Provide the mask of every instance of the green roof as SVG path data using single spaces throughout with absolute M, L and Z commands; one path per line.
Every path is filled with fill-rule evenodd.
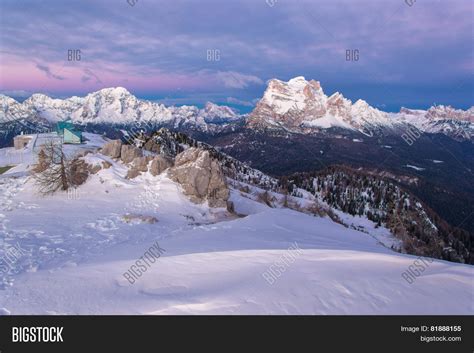
M 69 121 L 61 121 L 57 123 L 57 128 L 58 132 L 66 128 L 69 130 L 74 129 L 74 125 Z
M 80 141 L 82 140 L 82 132 L 75 129 L 75 128 L 73 124 L 70 120 L 65 120 L 67 121 L 61 121 L 57 122 L 56 128 L 57 134 L 62 136 L 65 140 L 65 142 L 71 142 L 71 139 L 75 139 L 71 136 L 73 136 L 76 138 Z M 64 136 L 66 131 L 68 136 Z

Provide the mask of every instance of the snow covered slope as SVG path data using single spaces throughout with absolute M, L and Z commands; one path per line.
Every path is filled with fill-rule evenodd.
M 316 217 L 284 208 L 271 208 L 257 201 L 256 189 L 244 190 L 232 189 L 231 196 L 237 214 L 191 202 L 181 193 L 181 188 L 164 174 L 154 177 L 146 173 L 132 180 L 125 178 L 127 170 L 123 164 L 93 151 L 86 156 L 88 163 L 108 162 L 112 167 L 100 171 L 74 191 L 41 198 L 37 193 L 32 180 L 27 176 L 0 178 L 0 259 L 5 260 L 11 248 L 21 249 L 15 258 L 9 257 L 9 266 L 2 265 L 0 308 L 13 314 L 334 314 L 473 314 L 473 267 L 428 259 L 429 266 L 410 284 L 401 277 L 418 258 L 396 253 L 384 246 L 372 235 L 342 226 L 325 217 Z M 132 284 L 122 275 L 156 242 L 166 251 Z M 146 218 L 155 218 L 157 222 L 142 222 Z M 135 215 L 135 221 L 129 222 L 130 215 Z

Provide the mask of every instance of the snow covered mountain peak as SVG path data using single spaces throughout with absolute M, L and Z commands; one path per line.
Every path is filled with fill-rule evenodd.
M 301 94 L 305 95 L 309 97 L 311 92 L 316 92 L 319 94 L 324 94 L 319 81 L 312 80 L 308 81 L 302 76 L 299 76 L 292 79 L 287 82 L 276 79 L 273 79 L 269 81 L 267 89 L 265 93 L 269 95 L 272 94 Z
M 283 127 L 291 131 L 304 132 L 332 127 L 340 127 L 359 130 L 366 125 L 381 125 L 392 127 L 392 123 L 386 114 L 372 107 L 365 101 L 359 100 L 354 104 L 340 93 L 337 92 L 328 97 L 324 92 L 319 81 L 312 80 L 308 81 L 301 75 L 286 82 L 275 79 L 270 80 L 267 88 L 263 96 L 250 116 L 248 121 L 251 126 L 276 126 Z
M 342 93 L 336 92 L 328 96 L 324 92 L 319 81 L 312 80 L 308 81 L 301 75 L 286 82 L 276 79 L 270 80 L 262 98 L 247 120 L 248 126 L 252 128 L 276 128 L 299 133 L 316 133 L 324 129 L 336 127 L 355 131 L 370 136 L 377 131 L 398 132 L 399 135 L 411 125 L 426 133 L 440 133 L 459 140 L 471 139 L 474 135 L 474 106 L 465 111 L 442 105 L 435 106 L 426 111 L 402 108 L 400 113 L 387 113 L 374 108 L 366 100 L 358 99 L 355 103 L 344 97 Z
M 11 104 L 20 104 L 16 100 L 8 96 L 1 94 L 0 95 L 0 105 Z
M 466 111 L 454 108 L 450 106 L 436 105 L 427 110 L 427 117 L 434 120 L 441 119 L 445 120 L 446 119 L 453 120 L 466 121 L 474 123 L 474 107 L 472 107 Z
M 370 107 L 370 106 L 365 100 L 359 99 L 352 105 L 356 108 L 361 109 L 369 109 Z
M 91 93 L 85 97 L 85 100 L 92 99 L 97 99 L 101 100 L 105 102 L 110 102 L 115 100 L 119 100 L 123 102 L 131 102 L 135 103 L 138 99 L 126 89 L 122 87 L 112 87 L 110 88 L 105 88 L 95 92 Z M 124 103 L 125 105 L 128 103 Z
M 439 133 L 444 134 L 458 140 L 472 140 L 474 137 L 474 106 L 467 110 L 456 109 L 450 106 L 438 105 L 430 107 L 428 110 L 419 110 L 402 108 L 399 113 L 393 115 L 394 120 L 402 123 L 409 124 L 424 132 L 433 133 Z
M 17 102 L 6 96 L 0 97 L 1 112 L 10 121 L 27 117 L 40 117 L 53 123 L 70 118 L 77 124 L 114 124 L 151 123 L 155 125 L 166 125 L 174 127 L 183 126 L 192 126 L 206 130 L 210 128 L 207 124 L 216 124 L 220 125 L 240 119 L 240 115 L 229 107 L 221 106 L 208 102 L 203 110 L 193 106 L 167 107 L 159 103 L 138 99 L 124 87 L 110 87 L 91 93 L 84 97 L 73 97 L 65 99 L 55 99 L 43 94 L 34 94 L 22 103 Z
M 53 99 L 42 93 L 35 93 L 31 95 L 27 100 L 34 101 L 38 100 Z
M 300 76 L 286 82 L 275 79 L 269 81 L 268 86 L 262 98 L 258 104 L 256 110 L 263 110 L 263 113 L 269 113 L 273 112 L 278 115 L 284 115 L 290 112 L 309 109 L 311 110 L 315 105 L 321 105 L 327 98 L 322 90 L 319 82 L 314 80 L 307 82 L 304 77 Z
M 44 94 L 40 93 L 36 93 L 32 95 L 27 99 L 24 102 L 25 105 L 41 106 L 48 105 L 52 105 L 56 104 L 62 100 L 52 98 Z
M 466 110 L 456 109 L 449 105 L 448 106 L 442 105 L 434 105 L 427 110 L 413 109 L 402 107 L 400 110 L 400 114 L 403 115 L 426 116 L 426 118 L 433 120 L 454 120 L 463 121 L 474 122 L 474 106 Z
M 109 88 L 105 88 L 100 90 L 95 93 L 97 93 L 105 95 L 111 95 L 119 97 L 122 96 L 130 96 L 132 95 L 126 88 L 122 87 L 111 87 Z
M 211 102 L 207 102 L 202 110 L 199 111 L 199 116 L 203 117 L 206 123 L 212 123 L 219 124 L 236 120 L 240 118 L 240 115 L 236 111 L 229 107 L 225 106 L 220 106 Z
M 304 89 L 308 83 L 305 78 L 306 77 L 300 76 L 298 76 L 288 81 L 288 86 L 289 86 L 296 89 Z

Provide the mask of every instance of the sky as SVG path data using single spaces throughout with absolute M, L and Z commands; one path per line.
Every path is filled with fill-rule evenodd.
M 261 97 L 268 81 L 273 78 L 284 80 L 299 76 L 320 81 L 326 95 L 338 91 L 351 100 L 364 99 L 377 108 L 388 111 L 397 111 L 401 107 L 426 108 L 434 104 L 443 104 L 465 109 L 474 105 L 474 2 L 470 0 L 336 0 L 330 1 L 306 0 L 172 0 L 1 0 L 0 5 L 0 92 L 20 100 L 34 93 L 43 93 L 55 97 L 81 96 L 106 87 L 122 86 L 138 97 L 162 102 L 168 105 L 203 104 L 207 101 L 229 105 L 248 112 Z

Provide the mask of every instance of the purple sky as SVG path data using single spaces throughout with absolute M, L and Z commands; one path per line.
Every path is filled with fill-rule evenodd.
M 406 0 L 411 6 L 403 0 L 344 1 L 264 0 L 215 1 L 143 0 L 119 0 L 1 0 L 0 5 L 0 92 L 19 98 L 38 92 L 60 97 L 85 94 L 105 87 L 123 86 L 139 97 L 162 101 L 168 104 L 201 104 L 208 100 L 232 105 L 248 110 L 262 94 L 267 80 L 272 78 L 287 79 L 300 75 L 320 81 L 326 93 L 341 92 L 350 99 L 364 99 L 374 106 L 387 110 L 398 110 L 401 106 L 425 108 L 435 103 L 464 108 L 474 105 L 473 0 L 438 1 L 434 0 Z M 81 49 L 81 61 L 67 61 L 69 49 Z M 346 61 L 346 50 L 359 50 L 359 61 Z M 218 53 L 217 60 L 208 60 L 208 53 Z

